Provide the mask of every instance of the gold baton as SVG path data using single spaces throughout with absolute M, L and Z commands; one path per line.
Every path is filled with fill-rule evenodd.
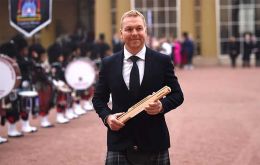
M 148 106 L 148 104 L 158 100 L 165 96 L 169 93 L 171 92 L 171 88 L 167 86 L 165 86 L 158 91 L 154 93 L 153 94 L 146 97 L 128 109 L 128 111 L 121 115 L 118 119 L 120 122 L 125 123 L 130 119 L 134 117 L 145 109 L 146 106 Z

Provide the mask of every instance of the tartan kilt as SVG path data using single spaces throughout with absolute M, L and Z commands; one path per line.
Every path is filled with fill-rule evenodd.
M 107 153 L 105 165 L 134 165 L 128 160 L 127 155 L 125 151 L 108 151 Z M 170 165 L 169 151 L 167 150 L 163 151 L 162 151 L 155 153 L 152 154 L 149 161 L 146 165 L 166 165 Z M 138 164 L 140 165 L 144 165 L 146 164 Z

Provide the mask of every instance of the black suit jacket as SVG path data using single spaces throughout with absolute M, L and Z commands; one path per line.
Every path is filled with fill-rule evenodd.
M 121 151 L 132 145 L 137 145 L 141 150 L 148 151 L 156 151 L 165 150 L 170 147 L 170 141 L 168 129 L 165 120 L 164 114 L 179 106 L 184 100 L 182 91 L 175 75 L 173 65 L 170 57 L 159 53 L 147 48 L 145 56 L 145 67 L 143 80 L 141 84 L 138 101 L 149 95 L 157 91 L 166 85 L 170 87 L 172 91 L 167 97 L 161 100 L 163 107 L 163 113 L 155 115 L 149 115 L 145 112 L 142 112 L 128 121 L 122 129 L 118 131 L 112 131 L 108 126 L 107 137 L 107 145 L 109 151 Z M 110 114 L 125 112 L 136 102 L 129 91 L 124 81 L 122 73 L 124 55 L 123 50 L 109 57 L 104 58 L 101 65 L 98 82 L 96 86 L 95 93 L 92 101 L 95 109 L 102 121 Z M 107 104 L 111 93 L 112 95 L 112 109 L 109 108 Z

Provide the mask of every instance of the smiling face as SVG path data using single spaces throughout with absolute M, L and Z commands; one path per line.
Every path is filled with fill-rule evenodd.
M 121 25 L 120 34 L 121 32 L 121 38 L 125 44 L 126 49 L 131 53 L 134 54 L 138 53 L 143 47 L 145 45 L 145 41 L 147 36 L 147 32 L 146 27 L 144 20 L 141 16 L 137 15 L 132 15 L 122 18 Z

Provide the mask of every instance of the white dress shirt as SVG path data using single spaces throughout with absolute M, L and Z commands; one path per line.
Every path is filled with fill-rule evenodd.
M 133 62 L 129 59 L 132 55 L 124 46 L 124 54 L 123 67 L 122 71 L 123 77 L 127 87 L 128 87 L 129 90 L 130 74 L 133 64 Z M 143 80 L 145 64 L 145 60 L 146 46 L 145 46 L 141 49 L 142 50 L 135 55 L 136 57 L 137 55 L 140 59 L 137 61 L 138 69 L 139 69 L 140 83 L 141 85 L 142 80 Z

